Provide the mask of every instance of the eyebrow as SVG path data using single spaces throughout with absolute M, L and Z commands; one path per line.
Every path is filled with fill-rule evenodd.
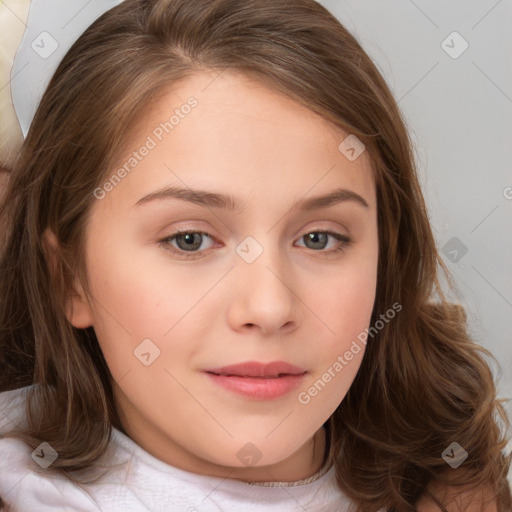
M 242 212 L 245 208 L 245 204 L 235 197 L 231 195 L 174 186 L 170 186 L 151 193 L 143 197 L 136 202 L 134 206 L 139 207 L 158 200 L 178 199 L 200 205 L 206 207 Z M 350 201 L 360 205 L 365 208 L 370 208 L 365 199 L 355 192 L 344 188 L 340 188 L 334 190 L 327 194 L 302 199 L 295 203 L 292 208 L 292 212 L 306 212 L 331 206 L 337 204 Z

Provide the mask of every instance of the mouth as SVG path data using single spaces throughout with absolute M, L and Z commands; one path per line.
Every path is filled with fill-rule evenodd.
M 276 375 L 265 376 L 243 375 L 239 374 L 219 373 L 211 372 L 207 372 L 205 373 L 210 373 L 214 375 L 230 377 L 252 378 L 269 379 L 273 379 L 291 375 L 296 375 L 298 374 L 294 374 L 280 373 Z
M 209 379 L 226 390 L 256 400 L 270 400 L 282 397 L 288 394 L 300 385 L 307 371 L 285 362 L 279 361 L 267 364 L 250 362 L 215 369 L 203 370 Z
M 261 378 L 277 378 L 290 375 L 295 376 L 304 374 L 307 371 L 289 363 L 282 361 L 275 361 L 268 363 L 250 362 L 240 363 L 223 367 L 204 370 L 206 373 L 210 373 L 216 375 Z

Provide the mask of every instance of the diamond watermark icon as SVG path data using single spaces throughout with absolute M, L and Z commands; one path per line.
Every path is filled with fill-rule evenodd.
M 32 459 L 40 466 L 44 469 L 46 469 L 58 458 L 58 454 L 49 443 L 43 441 L 31 454 Z
M 468 453 L 456 442 L 452 442 L 441 454 L 442 458 L 454 469 L 458 468 L 468 457 Z
M 160 356 L 161 352 L 158 346 L 149 339 L 144 339 L 134 350 L 134 354 L 141 363 L 146 366 L 150 365 Z
M 252 443 L 248 442 L 237 452 L 237 456 L 242 463 L 247 466 L 252 466 L 256 464 L 260 460 L 262 456 L 262 452 Z
M 338 147 L 339 151 L 350 161 L 355 161 L 365 150 L 365 146 L 356 135 L 351 134 L 343 140 Z
M 464 39 L 460 33 L 456 31 L 452 31 L 441 43 L 441 48 L 453 59 L 457 59 L 466 51 L 469 46 L 468 42 Z
M 442 251 L 449 260 L 456 263 L 461 260 L 464 255 L 468 252 L 468 248 L 458 237 L 453 237 L 442 247 Z
M 58 47 L 58 43 L 52 35 L 47 32 L 43 31 L 31 42 L 31 47 L 42 59 L 46 59 L 54 53 Z
M 252 236 L 248 236 L 236 247 L 236 253 L 249 264 L 254 262 L 263 252 L 263 248 Z

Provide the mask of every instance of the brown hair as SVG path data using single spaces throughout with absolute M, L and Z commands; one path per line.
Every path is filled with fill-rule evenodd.
M 112 426 L 122 429 L 114 407 L 110 374 L 92 327 L 76 330 L 64 315 L 77 276 L 87 291 L 86 270 L 83 265 L 84 229 L 94 197 L 92 191 L 104 181 L 131 130 L 148 102 L 169 86 L 199 70 L 238 70 L 299 102 L 363 141 L 372 160 L 378 199 L 379 254 L 377 292 L 371 323 L 397 301 L 404 309 L 369 341 L 359 372 L 343 401 L 328 421 L 332 455 L 340 488 L 358 503 L 361 511 L 411 511 L 432 482 L 449 480 L 441 452 L 455 440 L 469 453 L 458 479 L 450 478 L 450 483 L 478 487 L 487 484 L 498 497 L 500 511 L 512 505 L 506 477 L 511 458 L 502 455 L 506 442 L 497 420 L 509 423 L 496 391 L 491 371 L 483 356 L 493 356 L 470 340 L 462 307 L 448 303 L 438 281 L 438 265 L 454 286 L 437 252 L 416 172 L 411 141 L 398 107 L 386 83 L 364 50 L 331 13 L 313 0 L 127 0 L 100 17 L 82 34 L 61 62 L 45 92 L 17 160 L 1 212 L 8 220 L 7 241 L 0 264 L 0 391 L 34 384 L 27 399 L 28 429 L 9 432 L 34 448 L 44 441 L 49 442 L 60 455 L 51 467 L 65 472 L 90 466 L 106 450 Z M 60 257 L 51 266 L 41 243 L 46 228 L 52 229 L 60 243 Z

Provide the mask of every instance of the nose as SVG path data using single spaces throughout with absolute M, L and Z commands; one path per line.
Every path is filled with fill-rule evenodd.
M 236 256 L 232 278 L 236 284 L 230 289 L 230 305 L 228 315 L 228 319 L 233 330 L 260 330 L 262 335 L 283 334 L 290 332 L 298 327 L 300 301 L 294 289 L 294 280 L 293 270 L 281 252 L 276 248 L 271 248 L 269 243 L 263 246 L 263 250 L 257 258 L 250 263 L 242 257 Z

